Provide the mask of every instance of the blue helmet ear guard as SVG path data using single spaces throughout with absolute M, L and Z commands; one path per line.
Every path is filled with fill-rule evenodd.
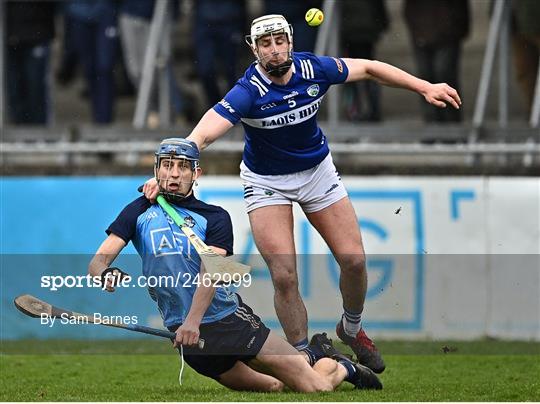
M 193 186 L 194 180 L 191 180 L 191 185 L 188 192 L 185 194 L 179 192 L 175 193 L 168 192 L 161 187 L 160 180 L 158 174 L 162 159 L 182 159 L 190 162 L 193 173 L 199 166 L 200 155 L 199 150 L 195 142 L 181 138 L 167 138 L 162 141 L 155 153 L 154 166 L 154 174 L 162 193 L 169 202 L 175 203 L 179 202 L 183 199 L 190 193 Z

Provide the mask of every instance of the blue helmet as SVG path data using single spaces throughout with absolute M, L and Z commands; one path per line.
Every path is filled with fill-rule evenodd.
M 193 170 L 199 166 L 200 154 L 197 146 L 195 142 L 187 140 L 183 138 L 167 138 L 161 142 L 155 154 L 155 169 L 158 170 L 160 165 L 161 158 L 165 157 L 168 158 L 182 158 L 190 161 Z
M 190 179 L 191 185 L 187 193 L 174 192 L 176 193 L 168 192 L 162 188 L 158 176 L 160 166 L 163 159 L 181 159 L 189 161 L 193 172 L 199 167 L 200 154 L 197 145 L 192 141 L 187 140 L 183 138 L 167 138 L 161 142 L 155 154 L 154 169 L 155 176 L 161 189 L 161 192 L 170 202 L 175 203 L 180 201 L 188 195 L 191 191 L 194 181 L 193 179 Z

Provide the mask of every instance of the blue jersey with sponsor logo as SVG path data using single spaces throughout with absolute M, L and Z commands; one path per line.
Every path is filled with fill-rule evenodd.
M 107 234 L 113 233 L 121 238 L 127 243 L 131 240 L 142 259 L 142 271 L 147 281 L 163 283 L 149 288 L 150 295 L 157 303 L 164 322 L 167 327 L 183 323 L 189 311 L 197 285 L 193 282 L 201 267 L 201 259 L 182 231 L 162 209 L 159 205 L 150 203 L 145 197 L 140 197 L 125 207 L 116 219 L 107 229 Z M 210 205 L 198 200 L 193 195 L 178 204 L 171 204 L 186 222 L 194 224 L 192 229 L 207 245 L 222 248 L 232 255 L 233 241 L 232 225 L 229 214 L 220 207 Z M 215 322 L 234 312 L 238 305 L 237 296 L 227 288 L 219 287 L 216 291 L 213 299 L 203 318 L 202 323 Z
M 260 175 L 277 175 L 297 172 L 312 168 L 321 162 L 329 152 L 326 138 L 316 122 L 316 116 L 323 97 L 331 85 L 344 82 L 348 75 L 348 68 L 341 59 L 324 56 L 320 57 L 306 52 L 293 52 L 292 77 L 286 85 L 278 85 L 271 82 L 262 72 L 262 68 L 256 63 L 252 64 L 241 79 L 236 84 L 214 108 L 216 112 L 234 124 L 242 122 L 245 132 L 245 145 L 243 155 L 243 161 L 250 170 Z

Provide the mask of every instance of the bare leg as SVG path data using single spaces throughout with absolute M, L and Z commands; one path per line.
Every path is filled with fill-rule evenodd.
M 345 198 L 318 212 L 306 214 L 308 218 L 324 239 L 331 250 L 341 269 L 340 278 L 340 286 L 344 309 L 350 314 L 357 314 L 354 319 L 349 318 L 343 324 L 341 320 L 337 323 L 336 332 L 339 338 L 352 348 L 361 364 L 365 365 L 377 373 L 383 372 L 385 368 L 384 362 L 376 347 L 361 328 L 359 313 L 363 311 L 367 287 L 366 260 L 359 227 L 355 213 L 349 198 Z
M 255 359 L 251 361 L 249 365 L 260 371 L 274 376 L 294 391 L 303 392 L 331 391 L 341 383 L 346 376 L 347 372 L 344 367 L 333 360 L 328 358 L 324 358 L 318 361 L 312 369 L 294 347 L 291 346 L 288 342 L 271 332 L 263 347 Z
M 306 214 L 309 220 L 321 235 L 331 250 L 341 269 L 340 278 L 340 288 L 343 300 L 343 306 L 352 312 L 361 313 L 363 310 L 367 287 L 367 278 L 365 254 L 356 215 L 348 196 L 320 211 Z
M 274 287 L 274 304 L 277 315 L 288 340 L 292 345 L 307 338 L 307 312 L 298 289 L 298 280 L 296 268 L 296 260 L 293 230 L 293 222 L 292 207 L 288 205 L 275 205 L 255 209 L 249 213 L 251 227 L 256 245 L 268 266 L 270 270 Z
M 222 374 L 220 376 L 218 381 L 223 385 L 231 389 L 236 390 L 267 392 L 275 392 L 283 390 L 284 384 L 279 380 L 272 376 L 258 372 L 252 369 L 243 362 L 237 362 L 233 368 Z
M 344 366 L 332 359 L 327 358 L 323 358 L 317 361 L 313 367 L 313 370 L 318 373 L 323 377 L 327 379 L 333 387 L 333 389 L 340 385 L 347 375 L 347 371 Z

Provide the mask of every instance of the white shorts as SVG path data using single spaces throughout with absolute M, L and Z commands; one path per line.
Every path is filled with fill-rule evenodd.
M 322 162 L 313 168 L 295 173 L 280 175 L 260 175 L 250 171 L 242 161 L 240 176 L 243 181 L 244 191 L 244 198 L 247 212 L 266 206 L 275 205 L 291 205 L 293 201 L 299 203 L 305 213 L 311 213 L 319 211 L 346 197 L 347 193 L 335 166 L 330 153 Z

